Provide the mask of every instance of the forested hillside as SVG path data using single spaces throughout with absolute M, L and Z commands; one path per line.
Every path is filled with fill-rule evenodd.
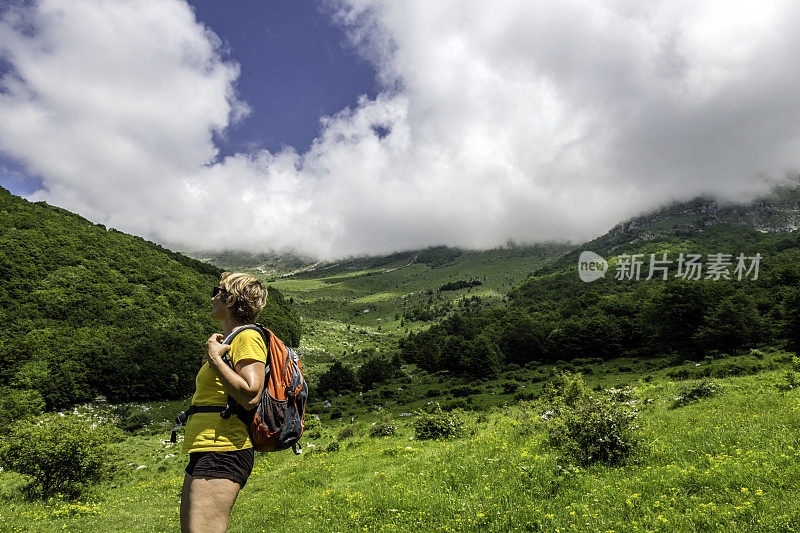
M 543 268 L 509 293 L 509 305 L 480 309 L 468 309 L 400 342 L 405 359 L 430 370 L 442 368 L 461 373 L 492 373 L 507 365 L 538 361 L 555 362 L 589 357 L 607 359 L 623 356 L 673 355 L 680 357 L 720 356 L 764 344 L 782 345 L 795 350 L 800 344 L 800 270 L 800 235 L 789 222 L 797 211 L 796 189 L 785 189 L 748 206 L 720 207 L 707 198 L 674 205 L 624 223 Z M 582 251 L 594 251 L 609 262 L 605 276 L 589 283 L 580 280 L 577 262 Z M 699 270 L 687 274 L 687 261 L 695 255 Z M 631 269 L 633 254 L 640 263 L 638 276 Z M 760 254 L 758 275 L 751 269 L 755 255 Z M 650 277 L 651 253 L 654 266 L 664 266 L 668 271 L 656 269 Z M 745 271 L 737 271 L 740 253 Z M 778 221 L 770 227 L 763 225 L 769 220 Z
M 95 224 L 65 210 L 42 203 L 30 203 L 0 188 L 0 388 L 0 396 L 6 409 L 52 408 L 90 399 L 101 393 L 113 401 L 184 397 L 191 392 L 205 339 L 220 327 L 209 318 L 209 291 L 218 282 L 221 270 L 139 238 Z M 287 342 L 300 343 L 300 324 L 277 290 L 271 290 L 268 305 L 261 319 Z

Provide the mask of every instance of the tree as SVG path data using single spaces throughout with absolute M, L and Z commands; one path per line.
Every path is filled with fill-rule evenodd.
M 789 349 L 800 354 L 800 286 L 794 285 L 787 293 L 782 303 L 782 320 L 780 326 L 782 335 L 787 339 Z
M 543 347 L 546 336 L 549 332 L 546 327 L 541 321 L 536 321 L 521 309 L 511 309 L 499 321 L 499 327 L 494 328 L 494 337 L 498 346 L 504 357 L 506 362 L 521 364 L 534 360 L 541 360 L 544 354 Z
M 355 372 L 349 367 L 344 365 L 343 362 L 336 360 L 326 372 L 321 375 L 318 381 L 317 390 L 324 394 L 355 391 L 358 387 L 358 383 Z
M 397 371 L 400 365 L 399 357 L 390 358 L 382 354 L 376 352 L 373 348 L 356 352 L 357 357 L 364 361 L 358 370 L 357 377 L 364 390 L 372 388 L 373 384 L 382 382 L 392 377 Z
M 738 293 L 726 298 L 711 308 L 706 319 L 706 325 L 699 328 L 694 338 L 703 349 L 716 349 L 729 352 L 741 348 L 751 346 L 760 338 L 762 326 L 760 317 L 752 297 L 745 293 Z
M 698 329 L 705 324 L 705 317 L 712 294 L 703 283 L 684 281 L 676 281 L 668 284 L 655 294 L 644 306 L 640 327 L 651 334 L 651 346 L 654 350 L 662 352 L 676 351 L 689 355 L 697 355 L 700 349 L 694 336 Z

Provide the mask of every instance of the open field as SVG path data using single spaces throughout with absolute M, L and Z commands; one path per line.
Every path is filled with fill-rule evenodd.
M 430 401 L 444 402 L 456 385 L 442 382 L 430 399 L 388 403 L 380 410 L 368 409 L 351 423 L 345 404 L 320 411 L 321 422 L 311 422 L 304 455 L 297 457 L 289 452 L 258 455 L 254 473 L 234 509 L 230 531 L 561 531 L 800 531 L 800 498 L 797 481 L 800 471 L 800 389 L 782 392 L 775 386 L 783 380 L 786 353 L 755 354 L 762 368 L 747 367 L 754 356 L 669 367 L 646 369 L 646 364 L 585 365 L 590 386 L 634 385 L 642 449 L 624 466 L 577 466 L 548 444 L 546 422 L 540 418 L 547 405 L 513 399 L 516 393 L 502 394 L 509 376 L 477 384 L 469 410 L 454 410 L 466 423 L 466 434 L 453 440 L 423 441 L 414 438 L 415 407 Z M 31 503 L 18 496 L 22 477 L 5 471 L 0 477 L 0 531 L 174 531 L 178 521 L 179 492 L 186 458 L 165 442 L 168 426 L 156 408 L 178 410 L 179 404 L 152 405 L 154 435 L 132 436 L 121 444 L 126 463 L 116 480 L 99 486 L 87 499 L 70 502 L 57 499 Z M 706 374 L 725 374 L 725 364 L 756 374 L 716 378 L 722 389 L 714 395 L 677 408 L 674 400 L 688 384 L 667 378 L 668 372 L 680 377 L 693 369 L 707 368 Z M 386 388 L 415 390 L 418 382 L 431 389 L 440 378 L 411 370 L 414 378 L 389 384 Z M 396 434 L 384 437 L 369 437 L 371 427 L 389 421 L 397 426 Z M 328 419 L 333 409 L 345 411 L 340 418 Z M 520 385 L 535 386 L 529 379 L 519 379 Z

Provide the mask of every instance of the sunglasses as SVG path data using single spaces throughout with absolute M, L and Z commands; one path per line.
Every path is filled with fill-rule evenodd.
M 228 291 L 221 287 L 217 286 L 212 289 L 211 296 L 213 298 L 217 296 L 220 292 L 227 293 L 228 293 Z

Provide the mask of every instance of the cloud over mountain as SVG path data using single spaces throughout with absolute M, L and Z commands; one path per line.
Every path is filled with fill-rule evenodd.
M 42 180 L 46 188 L 32 195 L 110 225 L 169 245 L 200 249 L 236 248 L 257 251 L 287 247 L 323 256 L 386 251 L 443 243 L 466 246 L 491 246 L 507 240 L 587 239 L 604 232 L 619 220 L 674 198 L 687 198 L 706 191 L 732 199 L 761 190 L 800 167 L 800 69 L 792 53 L 800 48 L 800 4 L 787 1 L 756 5 L 747 2 L 519 1 L 484 2 L 444 0 L 436 2 L 353 0 L 327 4 L 327 9 L 346 29 L 354 46 L 374 64 L 384 90 L 374 99 L 361 98 L 355 107 L 321 119 L 320 135 L 306 153 L 257 151 L 218 159 L 213 140 L 248 114 L 235 89 L 239 66 L 227 56 L 214 32 L 199 23 L 183 1 L 78 0 L 68 3 L 50 1 L 5 10 L 0 27 L 0 52 L 9 66 L 0 93 L 0 150 Z

